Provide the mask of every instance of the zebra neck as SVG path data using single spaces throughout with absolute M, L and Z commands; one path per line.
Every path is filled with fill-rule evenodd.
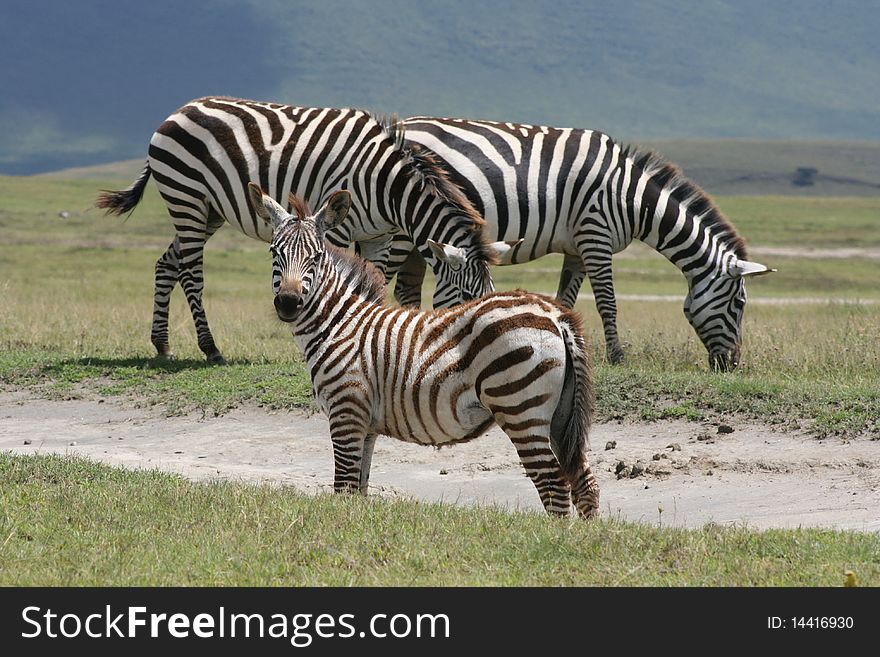
M 703 277 L 711 272 L 719 271 L 734 252 L 729 247 L 712 235 L 698 234 L 695 239 L 683 243 L 665 244 L 651 244 L 645 240 L 650 245 L 678 268 L 689 282 Z
M 463 196 L 460 200 L 451 201 L 439 192 L 432 192 L 429 187 L 421 186 L 418 180 L 410 176 L 397 175 L 403 181 L 400 185 L 396 183 L 390 186 L 392 204 L 389 213 L 401 232 L 417 245 L 425 245 L 428 239 L 461 248 L 482 246 L 481 229 L 484 221 L 474 210 L 461 205 L 469 203 Z M 403 189 L 403 193 L 395 193 L 399 189 Z
M 651 216 L 646 216 L 637 237 L 657 251 L 678 268 L 689 281 L 721 267 L 730 253 L 735 252 L 735 248 L 730 244 L 726 234 L 715 225 L 701 220 L 701 217 L 690 211 L 687 206 L 672 198 L 668 198 L 664 211 L 660 213 L 661 203 L 657 205 L 658 210 Z
M 360 319 L 378 304 L 359 293 L 345 276 L 339 273 L 335 266 L 330 266 L 322 273 L 320 285 L 316 285 L 310 293 L 300 313 L 300 317 L 293 326 L 293 335 L 311 371 L 322 358 L 329 344 L 337 342 L 360 324 Z

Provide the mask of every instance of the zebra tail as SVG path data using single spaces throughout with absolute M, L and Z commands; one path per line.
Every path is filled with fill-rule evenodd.
M 95 207 L 106 210 L 106 214 L 113 214 L 119 216 L 132 211 L 142 198 L 145 188 L 151 174 L 151 169 L 147 161 L 138 178 L 127 188 L 119 191 L 107 190 L 102 190 L 96 199 Z
M 580 473 L 589 447 L 589 432 L 594 411 L 594 393 L 590 360 L 583 335 L 582 320 L 573 312 L 565 308 L 560 325 L 566 349 L 566 379 L 561 397 L 553 416 L 551 424 L 551 438 L 562 471 L 566 478 L 572 479 Z

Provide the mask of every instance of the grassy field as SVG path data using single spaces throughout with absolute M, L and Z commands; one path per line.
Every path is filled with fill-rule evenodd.
M 683 530 L 606 520 L 587 523 L 554 519 L 541 515 L 331 495 L 308 497 L 289 489 L 226 483 L 199 484 L 159 472 L 116 469 L 79 459 L 50 456 L 16 457 L 0 454 L 0 585 L 104 586 L 172 585 L 499 586 L 559 586 L 841 586 L 847 569 L 856 572 L 860 585 L 880 586 L 880 536 L 822 530 L 750 531 L 742 528 L 709 526 L 699 530 Z
M 538 515 L 334 496 L 304 497 L 293 490 L 222 483 L 200 485 L 158 472 L 122 471 L 79 459 L 0 456 L 0 585 L 264 584 L 269 585 L 730 585 L 836 586 L 843 582 L 843 570 L 854 570 L 863 584 L 880 585 L 880 543 L 875 535 L 813 530 L 755 532 L 744 528 L 673 529 L 606 519 L 591 523 L 557 521 Z M 119 187 L 118 181 L 0 177 L 0 389 L 26 389 L 50 397 L 122 398 L 137 405 L 158 405 L 166 414 L 195 410 L 216 414 L 244 404 L 286 408 L 309 406 L 310 381 L 286 328 L 273 316 L 267 247 L 224 227 L 207 246 L 206 307 L 216 339 L 231 365 L 208 367 L 197 348 L 190 314 L 178 289 L 172 302 L 171 342 L 180 359 L 170 363 L 155 361 L 149 340 L 153 264 L 172 238 L 168 219 L 152 185 L 134 215 L 125 221 L 88 210 L 98 187 Z M 591 300 L 579 301 L 595 361 L 599 420 L 756 418 L 779 426 L 810 426 L 817 435 L 880 437 L 880 300 L 876 259 L 783 257 L 765 261 L 780 273 L 753 281 L 744 327 L 744 364 L 737 372 L 720 376 L 707 371 L 705 352 L 680 311 L 686 283 L 677 270 L 647 248 L 632 248 L 615 261 L 621 332 L 629 356 L 626 364 L 615 368 L 603 364 L 601 327 Z M 880 198 L 809 199 L 724 197 L 718 202 L 754 246 L 876 247 Z M 547 258 L 529 265 L 495 269 L 497 287 L 555 291 L 560 258 Z M 844 299 L 849 301 L 772 305 L 780 297 Z M 676 300 L 634 301 L 625 295 L 669 295 Z
M 153 264 L 173 236 L 162 204 L 152 185 L 134 215 L 122 221 L 88 209 L 98 187 L 119 187 L 118 181 L 0 177 L 0 296 L 5 311 L 0 316 L 0 380 L 9 386 L 30 386 L 54 396 L 127 395 L 140 404 L 161 404 L 170 412 L 193 409 L 217 412 L 248 402 L 284 408 L 309 404 L 309 385 L 298 354 L 284 326 L 274 318 L 269 289 L 269 261 L 266 246 L 226 227 L 207 246 L 205 303 L 215 338 L 232 366 L 222 369 L 206 367 L 196 346 L 191 317 L 178 288 L 172 301 L 171 342 L 180 360 L 170 364 L 155 362 L 149 341 Z M 621 297 L 619 323 L 629 362 L 614 369 L 603 364 L 603 339 L 593 303 L 588 298 L 578 303 L 596 359 L 599 419 L 711 418 L 735 413 L 780 424 L 807 422 L 819 435 L 864 433 L 877 437 L 880 412 L 880 282 L 876 260 L 865 258 L 760 257 L 780 272 L 748 282 L 751 303 L 744 319 L 743 367 L 731 375 L 717 375 L 707 372 L 705 351 L 680 311 L 686 283 L 675 267 L 646 247 L 636 245 L 615 259 L 616 288 Z M 880 198 L 813 199 L 724 197 L 717 200 L 752 246 L 877 247 Z M 554 292 L 561 258 L 549 257 L 527 265 L 494 269 L 498 287 Z M 845 301 L 776 305 L 764 303 L 780 297 Z M 673 300 L 632 301 L 626 295 L 666 295 Z

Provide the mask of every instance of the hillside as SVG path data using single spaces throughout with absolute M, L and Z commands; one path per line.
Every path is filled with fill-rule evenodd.
M 415 3 L 392 0 L 357 3 L 341 0 L 301 3 L 212 0 L 182 4 L 170 0 L 60 3 L 35 0 L 22 4 L 0 24 L 0 57 L 12 64 L 0 68 L 0 173 L 23 174 L 143 157 L 150 134 L 169 113 L 194 96 L 225 94 L 317 106 L 356 106 L 404 116 L 420 114 L 482 118 L 599 129 L 623 141 L 697 139 L 880 140 L 879 14 L 854 1 L 799 3 L 795 12 L 788 3 L 734 0 L 703 3 L 662 0 L 605 3 L 564 0 L 547 4 L 484 2 Z
M 880 142 L 824 142 L 737 140 L 664 140 L 643 142 L 643 146 L 652 148 L 683 168 L 686 174 L 712 194 L 720 195 L 858 196 L 880 196 Z

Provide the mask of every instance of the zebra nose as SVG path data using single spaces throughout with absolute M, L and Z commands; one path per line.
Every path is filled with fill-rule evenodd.
M 302 302 L 301 295 L 281 293 L 275 296 L 274 303 L 277 315 L 283 321 L 288 322 L 293 321 L 294 317 Z
M 710 367 L 714 372 L 730 372 L 736 369 L 738 365 L 738 352 L 730 351 L 732 352 L 721 352 L 710 355 L 709 359 Z

